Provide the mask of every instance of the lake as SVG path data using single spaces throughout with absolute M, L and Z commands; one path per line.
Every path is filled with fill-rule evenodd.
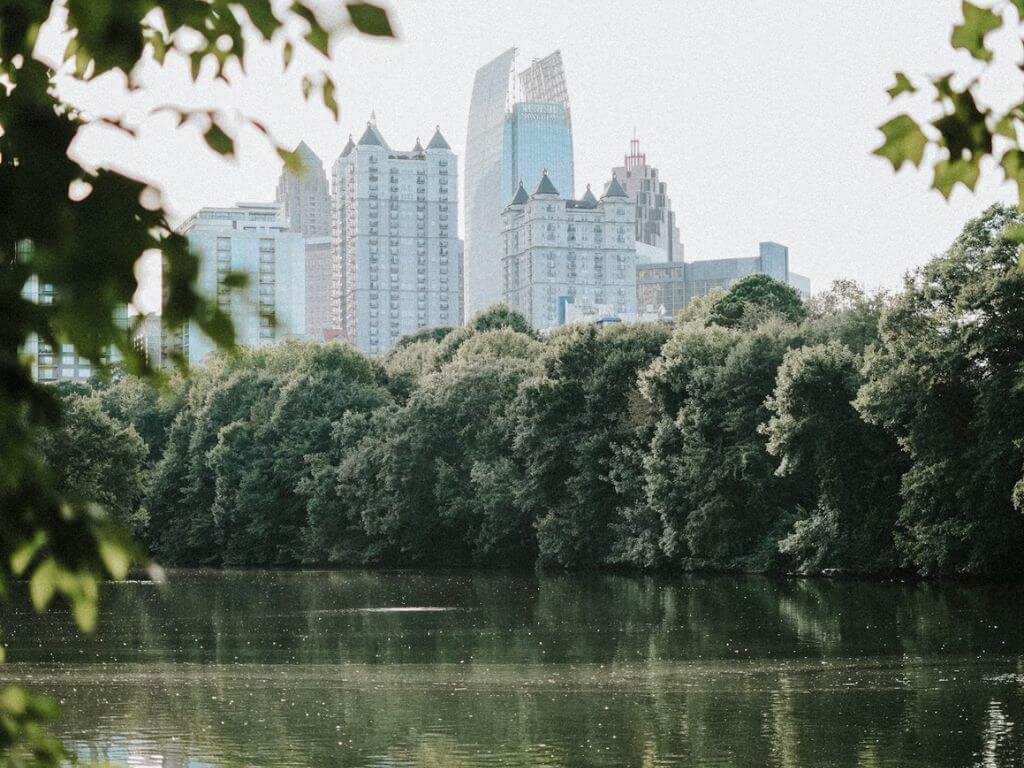
M 664 578 L 584 574 L 563 576 L 485 572 L 355 571 L 343 572 L 171 572 L 166 586 L 139 582 L 110 585 L 103 590 L 99 631 L 88 639 L 76 634 L 67 614 L 4 613 L 3 634 L 9 663 L 0 667 L 0 677 L 50 694 L 64 705 L 58 732 L 81 759 L 135 766 L 811 766 L 1024 766 L 1024 618 L 1020 588 L 703 576 Z

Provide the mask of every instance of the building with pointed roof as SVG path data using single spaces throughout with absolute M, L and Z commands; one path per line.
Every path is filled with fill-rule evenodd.
M 466 275 L 465 296 L 468 316 L 501 300 L 502 211 L 515 194 L 520 180 L 532 185 L 545 169 L 554 188 L 571 197 L 575 188 L 570 106 L 561 56 L 558 51 L 533 63 L 517 75 L 516 48 L 506 51 L 477 71 L 474 82 L 467 132 L 466 159 Z
M 411 151 L 393 151 L 373 119 L 358 142 L 340 155 L 333 166 L 332 259 L 337 268 L 334 305 L 335 320 L 339 335 L 370 355 L 384 353 L 398 338 L 425 327 L 459 325 L 462 315 L 462 244 L 458 236 L 458 160 L 438 127 L 425 149 L 418 138 Z
M 330 260 L 330 196 L 327 178 L 322 161 L 304 141 L 294 151 L 302 168 L 297 170 L 283 169 L 277 186 L 276 201 L 280 204 L 282 215 L 291 230 L 303 235 L 305 256 L 305 329 L 310 338 L 321 340 L 330 326 L 330 302 L 332 274 Z M 352 142 L 350 136 L 347 150 L 351 150 Z
M 682 261 L 684 257 L 676 215 L 672 209 L 665 182 L 660 179 L 658 169 L 647 163 L 646 154 L 640 152 L 639 140 L 634 137 L 630 143 L 630 152 L 625 156 L 623 165 L 612 169 L 613 178 L 636 205 L 636 240 L 641 246 L 637 249 L 646 252 L 644 258 L 648 261 Z
M 600 308 L 599 314 L 632 319 L 636 314 L 636 251 L 634 233 L 634 207 L 613 179 L 608 191 L 599 201 L 588 186 L 585 195 L 578 200 L 561 196 L 547 173 L 542 173 L 534 194 L 528 195 L 522 182 L 503 212 L 502 298 L 509 306 L 521 310 L 537 330 L 545 330 L 565 323 L 570 305 L 585 311 L 579 314 L 592 315 Z
M 440 126 L 436 126 L 435 132 L 427 146 L 427 149 L 435 149 L 450 150 L 451 148 L 441 133 Z
M 287 167 L 283 168 L 277 185 L 276 200 L 281 206 L 284 218 L 288 221 L 292 230 L 300 233 L 304 236 L 325 237 L 330 234 L 330 213 L 329 190 L 327 177 L 322 161 L 303 140 L 294 150 L 294 154 L 298 159 L 301 168 L 293 171 Z

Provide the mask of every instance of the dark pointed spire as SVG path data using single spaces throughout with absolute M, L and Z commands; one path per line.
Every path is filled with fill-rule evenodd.
M 614 197 L 619 198 L 628 198 L 628 196 L 619 182 L 617 178 L 613 176 L 613 178 L 607 189 L 601 199 Z
M 420 153 L 424 151 L 423 147 L 421 144 L 420 139 L 421 138 L 417 137 L 415 145 L 412 151 L 416 153 Z
M 355 146 L 352 134 L 349 134 L 347 142 L 341 153 L 340 157 L 347 157 Z
M 549 195 L 558 196 L 558 192 L 549 178 L 546 169 L 542 173 L 542 177 L 535 193 L 535 195 Z
M 590 185 L 588 183 L 584 196 L 580 199 L 581 207 L 588 208 L 593 208 L 597 206 L 598 202 L 591 189 Z
M 439 125 L 437 125 L 433 136 L 427 146 L 427 150 L 436 149 L 451 150 L 450 146 L 444 138 L 440 131 Z
M 373 121 L 367 123 L 367 127 L 363 135 L 359 140 L 358 145 L 363 146 L 379 146 L 385 148 L 389 147 Z
M 517 190 L 510 204 L 511 205 L 524 205 L 529 201 L 529 197 L 521 180 L 520 181 Z

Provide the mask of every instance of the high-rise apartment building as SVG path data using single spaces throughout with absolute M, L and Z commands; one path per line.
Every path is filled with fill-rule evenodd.
M 301 164 L 301 170 L 293 171 L 285 167 L 280 175 L 276 193 L 276 200 L 281 206 L 283 217 L 293 231 L 299 232 L 306 237 L 326 237 L 330 235 L 330 194 L 327 176 L 323 164 L 318 156 L 311 150 L 305 142 L 301 142 L 294 151 Z
M 305 250 L 303 234 L 291 230 L 278 203 L 241 203 L 234 207 L 202 209 L 186 220 L 180 231 L 188 237 L 191 248 L 200 255 L 199 290 L 210 298 L 215 298 L 220 308 L 230 316 L 234 325 L 236 344 L 251 346 L 262 346 L 305 337 Z M 200 363 L 216 346 L 191 321 L 181 339 L 181 351 L 190 364 Z M 225 278 L 232 273 L 243 273 L 248 279 L 244 290 L 232 290 L 225 283 Z
M 683 250 L 675 213 L 672 209 L 665 182 L 661 180 L 657 169 L 647 164 L 646 155 L 640 152 L 638 140 L 634 137 L 630 144 L 630 153 L 625 156 L 623 166 L 612 168 L 613 175 L 636 205 L 636 239 L 638 244 L 643 244 L 657 250 L 653 252 L 638 245 L 638 250 L 646 251 L 644 261 L 683 261 Z
M 524 313 L 536 329 L 542 330 L 566 323 L 567 307 L 606 307 L 609 312 L 624 317 L 636 316 L 636 263 L 634 206 L 615 178 L 599 201 L 588 188 L 580 200 L 561 196 L 548 175 L 542 174 L 535 192 L 530 196 L 521 184 L 503 214 L 503 300 Z
M 336 309 L 344 338 L 371 356 L 385 351 L 400 337 L 424 327 L 460 324 L 462 313 L 462 243 L 458 236 L 458 160 L 438 128 L 424 149 L 419 140 L 410 151 L 392 150 L 372 119 L 358 143 L 350 140 L 334 164 L 331 174 L 334 194 L 332 220 L 333 258 L 341 265 L 340 296 Z
M 511 48 L 478 70 L 475 78 L 467 130 L 466 167 L 466 264 L 465 303 L 467 317 L 501 300 L 502 254 L 502 213 L 520 183 L 531 185 L 546 171 L 551 183 L 571 199 L 574 188 L 574 169 L 570 106 L 561 56 L 558 51 L 532 63 L 516 77 L 516 48 Z

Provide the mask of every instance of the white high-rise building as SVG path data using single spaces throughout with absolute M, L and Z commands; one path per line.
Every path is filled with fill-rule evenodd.
M 210 298 L 215 298 L 220 308 L 229 314 L 234 325 L 236 345 L 262 346 L 305 337 L 305 253 L 303 235 L 291 230 L 277 203 L 240 203 L 234 207 L 202 209 L 186 220 L 180 231 L 188 237 L 191 248 L 200 255 L 199 291 Z M 185 359 L 191 364 L 200 363 L 216 346 L 191 321 L 183 335 L 181 346 Z M 240 272 L 248 277 L 247 287 L 234 291 L 224 284 L 225 276 Z
M 570 306 L 579 311 L 600 308 L 601 312 L 622 319 L 636 319 L 636 275 L 635 208 L 615 178 L 599 201 L 588 188 L 583 197 L 577 200 L 561 196 L 547 175 L 543 174 L 535 192 L 529 196 L 522 184 L 503 214 L 503 294 L 505 302 L 524 313 L 536 329 L 543 330 L 566 323 Z
M 349 141 L 332 168 L 333 201 L 332 234 L 335 261 L 341 265 L 340 298 L 337 309 L 344 338 L 371 356 L 385 352 L 399 337 L 425 327 L 460 325 L 462 313 L 462 244 L 458 236 L 458 160 L 438 128 L 425 148 L 418 139 L 411 151 L 392 150 L 372 119 L 358 142 Z

